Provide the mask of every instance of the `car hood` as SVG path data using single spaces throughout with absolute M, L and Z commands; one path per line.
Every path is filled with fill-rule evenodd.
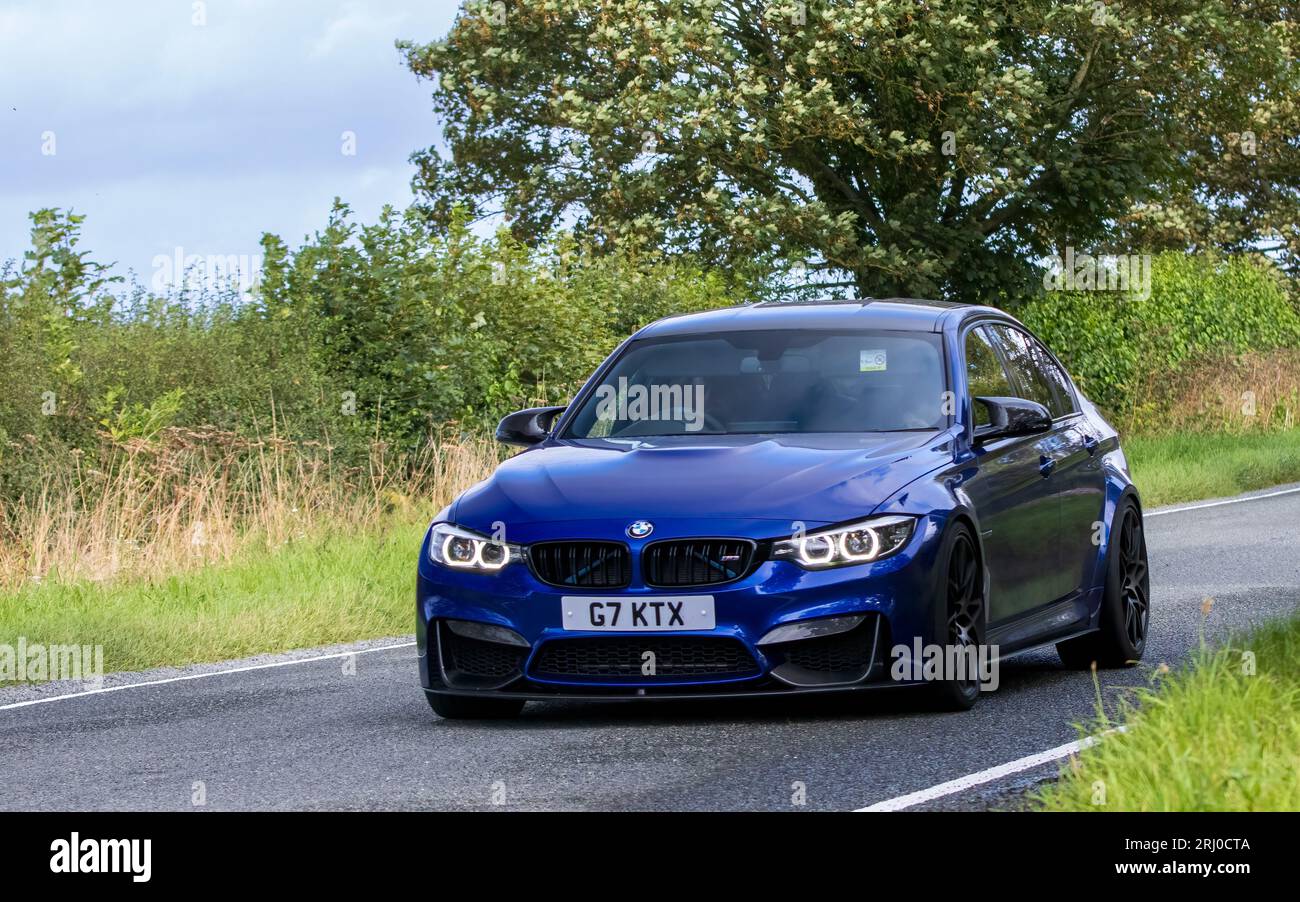
M 635 440 L 563 440 L 529 449 L 504 462 L 490 478 L 468 490 L 453 507 L 452 516 L 458 524 L 490 534 L 502 522 L 510 532 L 508 540 L 526 542 L 555 536 L 556 530 L 541 528 L 569 521 L 605 521 L 620 530 L 634 519 L 655 521 L 657 538 L 677 532 L 670 524 L 681 524 L 683 534 L 699 534 L 699 526 L 688 521 L 726 521 L 734 531 L 745 521 L 752 525 L 739 534 L 784 533 L 795 520 L 812 527 L 863 517 L 909 483 L 952 459 L 946 432 L 779 436 L 659 437 Z M 753 521 L 781 521 L 769 529 Z

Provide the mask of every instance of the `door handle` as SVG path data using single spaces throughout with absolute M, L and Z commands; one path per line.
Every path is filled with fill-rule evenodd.
M 1039 468 L 1041 475 L 1045 478 L 1050 476 L 1056 467 L 1057 463 L 1056 459 L 1043 455 L 1040 458 L 1040 464 Z
M 1096 451 L 1099 446 L 1099 440 L 1095 437 L 1091 435 L 1083 435 L 1083 446 L 1090 456 L 1095 455 Z

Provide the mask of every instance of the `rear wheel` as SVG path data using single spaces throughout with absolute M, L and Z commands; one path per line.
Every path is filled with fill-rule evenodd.
M 427 701 L 434 712 L 442 718 L 453 719 L 482 719 L 514 717 L 520 713 L 526 703 L 523 699 L 482 698 L 426 692 Z
M 973 666 L 983 641 L 985 622 L 983 583 L 978 555 L 972 534 L 965 525 L 959 524 L 950 533 L 936 599 L 942 606 L 943 617 L 941 634 L 948 646 L 961 652 L 964 660 Z M 968 710 L 978 699 L 981 690 L 978 673 L 969 668 L 963 679 L 944 679 L 936 683 L 932 691 L 937 706 L 945 710 Z
M 1107 574 L 1098 631 L 1057 644 L 1058 653 L 1066 667 L 1085 669 L 1096 663 L 1098 667 L 1116 667 L 1131 666 L 1140 660 L 1145 649 L 1149 619 L 1149 569 L 1141 515 L 1132 500 L 1125 500 L 1115 518 L 1114 541 L 1108 553 Z

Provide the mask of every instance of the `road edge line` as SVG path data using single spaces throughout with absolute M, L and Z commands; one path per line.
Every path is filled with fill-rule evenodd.
M 1197 510 L 1282 496 L 1291 494 L 1300 493 L 1300 487 L 1293 487 L 1287 489 L 1243 497 L 1231 498 L 1184 506 L 1159 509 L 1145 513 L 1143 518 Z
M 871 812 L 898 811 L 954 794 L 1069 756 L 1094 745 L 1107 735 L 1126 732 L 1126 727 L 1120 726 L 1078 740 L 920 790 L 872 804 L 855 810 L 855 812 Z
M 0 705 L 0 711 L 12 710 L 42 704 L 103 694 L 129 689 L 140 688 L 226 675 L 321 661 L 341 659 L 358 655 L 411 647 L 415 645 L 414 641 L 389 645 L 280 661 L 276 661 L 227 669 L 182 675 L 154 680 L 122 684 L 79 692 L 33 699 L 15 703 Z

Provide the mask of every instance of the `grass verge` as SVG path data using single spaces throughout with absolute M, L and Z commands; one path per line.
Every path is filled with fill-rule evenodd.
M 1083 730 L 1095 734 L 1123 720 L 1128 732 L 1109 736 L 1071 760 L 1056 781 L 1035 796 L 1036 808 L 1052 811 L 1300 811 L 1300 653 L 1300 616 L 1270 623 L 1214 649 L 1203 647 L 1186 667 L 1155 679 L 1151 687 L 1122 702 L 1115 718 L 1101 717 Z
M 424 526 L 405 523 L 355 535 L 325 534 L 297 541 L 276 551 L 247 550 L 230 563 L 217 563 L 165 577 L 133 578 L 107 582 L 43 583 L 0 594 L 0 643 L 15 643 L 18 636 L 26 636 L 28 643 L 103 645 L 105 671 L 133 671 L 163 666 L 215 661 L 263 653 L 410 633 L 414 620 L 414 557 Z
M 1146 508 L 1208 498 L 1229 496 L 1253 490 L 1300 480 L 1300 431 L 1293 430 L 1236 434 L 1208 433 L 1126 437 L 1121 441 Z

